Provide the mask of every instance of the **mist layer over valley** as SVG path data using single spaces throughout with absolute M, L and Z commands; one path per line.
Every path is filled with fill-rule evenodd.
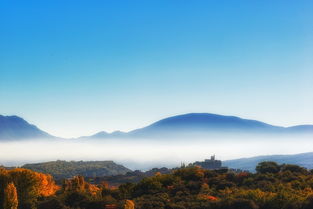
M 128 132 L 116 132 L 110 133 L 100 132 L 90 136 L 81 137 L 74 139 L 65 139 L 52 136 L 17 116 L 0 116 L 0 164 L 8 166 L 19 166 L 25 163 L 31 163 L 58 160 L 112 160 L 132 169 L 141 169 L 145 170 L 154 167 L 178 167 L 182 162 L 187 164 L 196 161 L 208 158 L 214 153 L 219 159 L 224 160 L 261 155 L 284 154 L 294 154 L 312 151 L 313 143 L 313 126 L 305 125 L 286 127 L 275 126 L 254 120 L 250 120 L 232 116 L 227 116 L 205 113 L 192 113 L 163 119 L 145 127 Z
M 292 154 L 312 151 L 313 142 L 309 137 L 297 138 L 289 137 L 281 138 L 277 137 L 267 138 L 258 138 L 242 139 L 235 137 L 209 141 L 203 138 L 193 139 L 175 140 L 171 139 L 158 141 L 149 139 L 127 139 L 85 140 L 54 140 L 50 141 L 44 140 L 30 140 L 14 142 L 0 142 L 1 151 L 0 154 L 0 164 L 8 166 L 18 166 L 27 163 L 40 162 L 54 160 L 111 160 L 122 164 L 131 169 L 148 169 L 154 167 L 163 167 L 161 166 L 172 167 L 179 166 L 181 162 L 188 163 L 209 158 L 210 155 L 216 154 L 219 159 L 224 160 L 260 155 L 283 154 Z

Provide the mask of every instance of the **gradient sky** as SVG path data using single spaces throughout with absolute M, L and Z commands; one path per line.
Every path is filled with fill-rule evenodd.
M 313 124 L 313 1 L 293 0 L 267 0 L 257 1 L 251 0 L 225 1 L 221 0 L 189 1 L 182 0 L 128 1 L 110 0 L 106 1 L 54 0 L 37 1 L 27 0 L 1 0 L 0 5 L 0 115 L 18 115 L 54 135 L 66 137 L 73 137 L 92 134 L 102 130 L 111 131 L 119 129 L 125 131 L 144 126 L 159 119 L 173 115 L 191 112 L 206 112 L 238 116 L 260 120 L 276 125 Z

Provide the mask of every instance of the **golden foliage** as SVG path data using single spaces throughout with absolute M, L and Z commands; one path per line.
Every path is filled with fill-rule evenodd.
M 131 200 L 126 200 L 125 202 L 124 209 L 134 209 L 135 207 L 135 203 Z
M 84 178 L 81 176 L 76 176 L 70 179 L 66 180 L 65 181 L 63 187 L 63 191 L 68 192 L 84 192 L 88 193 L 92 195 L 96 195 L 100 192 L 100 188 L 95 185 L 85 182 Z
M 86 186 L 86 191 L 90 193 L 92 195 L 96 195 L 100 192 L 100 188 L 99 188 L 95 185 L 87 183 Z
M 156 176 L 160 176 L 163 175 L 159 172 L 156 172 L 155 175 Z
M 107 204 L 106 206 L 105 204 L 105 209 L 117 209 L 117 208 L 116 204 Z
M 200 194 L 196 197 L 200 200 L 205 200 L 212 201 L 216 201 L 219 199 L 217 197 L 209 195 L 201 194 Z
M 13 183 L 9 183 L 5 189 L 4 192 L 4 206 L 3 204 L 4 209 L 17 209 L 18 205 L 18 200 L 16 188 Z
M 52 177 L 52 176 L 45 174 L 32 171 L 27 169 L 17 168 L 15 169 L 9 170 L 8 173 L 11 178 L 15 184 L 19 192 L 20 191 L 24 191 L 28 189 L 34 194 L 37 196 L 49 196 L 55 194 L 55 193 L 59 188 L 55 183 Z
M 42 196 L 46 197 L 49 196 L 56 194 L 55 193 L 59 188 L 55 183 L 52 176 L 40 173 L 36 173 L 36 178 L 38 179 L 39 185 L 38 189 L 39 191 L 39 195 Z

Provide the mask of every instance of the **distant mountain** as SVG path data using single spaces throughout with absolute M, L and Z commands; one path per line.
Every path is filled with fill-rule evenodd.
M 313 134 L 313 125 L 303 125 L 285 128 L 286 127 L 275 126 L 262 122 L 254 120 L 244 119 L 238 117 L 204 113 L 191 113 L 189 114 L 179 115 L 163 119 L 143 128 L 137 129 L 126 133 L 122 132 L 115 132 L 111 133 L 101 132 L 89 137 L 92 138 L 138 138 L 145 137 L 143 138 L 166 137 L 191 137 L 199 135 L 200 136 L 213 134 L 217 135 L 234 134 L 242 133 L 243 134 Z
M 222 136 L 226 135 L 235 136 L 235 134 L 289 134 L 287 135 L 296 134 L 313 134 L 313 125 L 302 125 L 285 128 L 286 127 L 275 126 L 259 121 L 245 119 L 233 116 L 228 116 L 205 113 L 192 113 L 188 114 L 180 115 L 163 119 L 145 127 L 128 132 L 123 132 L 117 131 L 109 133 L 103 131 L 90 136 L 81 137 L 78 139 L 91 139 L 114 138 L 169 138 L 173 137 L 188 138 L 199 136 L 213 135 L 216 136 Z M 56 138 L 30 124 L 20 117 L 14 116 L 0 116 L 0 140 L 47 138 Z
M 122 175 L 127 173 L 132 171 L 131 170 L 121 165 L 117 164 L 112 161 L 52 161 L 50 162 L 31 164 L 26 164 L 21 167 L 25 168 L 30 169 L 34 171 L 39 172 L 50 174 L 57 179 L 69 178 L 77 175 L 81 175 L 87 177 L 99 177 L 115 175 Z
M 0 141 L 11 140 L 31 139 L 42 138 L 54 138 L 53 136 L 41 130 L 34 125 L 28 123 L 28 122 L 21 118 L 17 116 L 4 116 L 0 115 Z
M 302 133 L 313 133 L 313 125 L 299 125 L 297 126 L 290 127 L 289 126 L 288 131 L 292 133 L 292 132 L 297 133 L 301 132 Z
M 115 131 L 111 133 L 105 132 L 106 131 L 103 131 L 99 132 L 93 135 L 89 136 L 79 137 L 82 138 L 121 138 L 127 136 L 127 133 L 119 131 Z
M 274 155 L 260 156 L 248 158 L 244 158 L 231 160 L 224 161 L 222 162 L 223 166 L 226 166 L 230 168 L 241 169 L 243 170 L 254 171 L 256 166 L 259 162 L 268 161 L 274 161 L 280 164 L 295 164 L 309 169 L 313 169 L 313 152 L 308 152 L 310 153 L 306 153 L 291 155 Z
M 167 135 L 193 133 L 215 133 L 238 132 L 273 132 L 280 131 L 284 129 L 283 127 L 273 126 L 259 121 L 243 119 L 238 117 L 231 116 L 227 116 L 205 113 L 192 113 L 170 117 L 156 122 L 146 127 L 129 132 L 128 135 L 139 136 L 148 136 L 160 134 L 162 135 L 166 134 Z

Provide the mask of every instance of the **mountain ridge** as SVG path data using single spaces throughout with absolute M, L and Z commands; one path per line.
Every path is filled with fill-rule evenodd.
M 119 132 L 119 134 L 113 134 L 116 132 L 102 134 L 100 132 L 85 138 L 125 138 L 160 137 L 184 136 L 191 137 L 202 133 L 209 134 L 219 134 L 222 132 L 230 134 L 239 133 L 256 133 L 279 134 L 313 134 L 313 125 L 301 125 L 286 127 L 280 126 L 276 126 L 256 120 L 246 119 L 234 116 L 229 116 L 207 113 L 187 113 L 189 114 L 178 115 L 162 119 L 144 127 L 127 132 Z
M 27 121 L 20 117 L 14 115 L 12 116 L 6 116 L 0 115 L 0 140 L 8 140 L 17 139 L 19 140 L 31 138 L 33 139 L 36 138 L 55 138 L 57 137 L 51 135 L 47 132 L 43 131 L 36 126 L 27 122 Z
M 168 137 L 191 137 L 203 134 L 235 134 L 239 133 L 248 134 L 313 134 L 313 125 L 300 125 L 288 127 L 276 126 L 256 120 L 246 119 L 234 116 L 228 116 L 209 113 L 188 113 L 186 114 L 178 115 L 162 119 L 144 127 L 127 132 L 115 131 L 111 133 L 102 131 L 90 136 L 84 136 L 75 139 L 89 139 L 122 138 L 140 138 L 147 137 L 145 138 Z M 15 116 L 4 116 L 0 115 L 0 140 L 24 139 L 35 138 L 60 138 L 51 135 L 41 130 L 34 125 L 30 124 L 22 118 Z

